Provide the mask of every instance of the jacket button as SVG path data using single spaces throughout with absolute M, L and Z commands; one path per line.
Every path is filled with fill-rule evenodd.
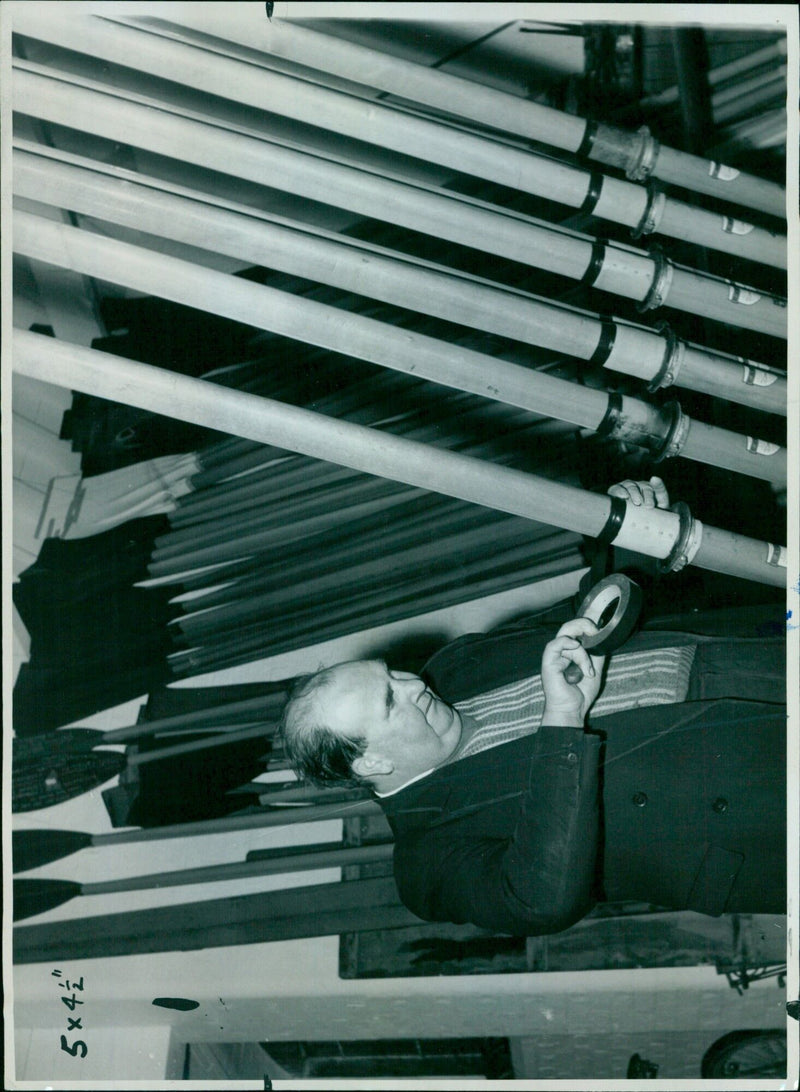
M 648 801 L 647 795 L 643 792 L 636 792 L 632 797 L 632 802 L 635 806 L 640 807 L 645 807 Z
M 578 760 L 578 756 L 575 752 L 571 751 L 567 755 L 567 761 L 572 764 L 576 763 Z
M 716 813 L 721 814 L 728 810 L 728 802 L 724 797 L 719 797 L 712 803 L 712 808 Z

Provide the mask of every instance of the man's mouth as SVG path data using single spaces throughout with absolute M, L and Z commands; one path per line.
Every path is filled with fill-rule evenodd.
M 426 689 L 421 696 L 420 701 L 420 708 L 424 716 L 427 716 L 433 703 L 433 695 Z

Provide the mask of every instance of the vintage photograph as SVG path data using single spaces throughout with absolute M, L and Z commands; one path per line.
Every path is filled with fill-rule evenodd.
M 665 1085 L 798 1088 L 798 382 L 787 361 L 798 356 L 798 17 L 795 5 L 640 5 L 57 2 L 2 3 L 3 212 L 4 878 L 5 1087 L 469 1088 L 486 1080 L 513 1087 Z

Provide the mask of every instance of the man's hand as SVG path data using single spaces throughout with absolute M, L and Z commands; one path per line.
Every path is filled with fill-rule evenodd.
M 669 497 L 667 489 L 662 479 L 653 475 L 648 482 L 628 480 L 612 485 L 607 491 L 608 495 L 620 497 L 636 506 L 665 509 L 669 507 Z
M 591 656 L 583 647 L 577 638 L 597 633 L 597 626 L 589 618 L 580 617 L 563 624 L 554 639 L 547 644 L 543 652 L 541 673 L 545 702 L 542 723 L 555 726 L 582 727 L 586 717 L 599 692 L 604 656 Z M 569 683 L 563 675 L 571 663 L 576 663 L 583 672 L 583 678 L 578 683 Z

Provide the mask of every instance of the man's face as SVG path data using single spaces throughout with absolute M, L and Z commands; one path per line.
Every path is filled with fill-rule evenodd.
M 382 661 L 354 661 L 334 666 L 325 686 L 319 691 L 318 698 L 326 722 L 336 734 L 348 737 L 364 737 L 367 742 L 365 753 L 354 765 L 355 772 L 368 778 L 376 778 L 379 792 L 381 783 L 388 789 L 443 763 L 452 755 L 459 743 L 462 727 L 458 713 L 432 692 L 418 676 L 406 672 L 390 671 Z M 381 775 L 387 775 L 387 781 L 381 782 Z

